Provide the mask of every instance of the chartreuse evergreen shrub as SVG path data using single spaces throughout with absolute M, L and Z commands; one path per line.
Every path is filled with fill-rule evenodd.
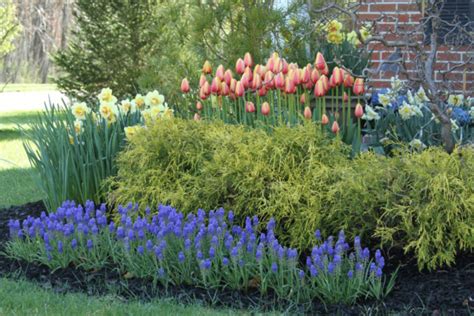
M 119 221 L 107 221 L 105 204 L 96 210 L 94 203 L 89 201 L 83 206 L 67 201 L 53 213 L 36 218 L 30 217 L 21 222 L 13 219 L 9 221 L 11 241 L 7 245 L 7 252 L 13 257 L 44 264 L 53 269 L 73 265 L 87 270 L 108 267 L 118 269 L 121 274 L 150 280 L 165 286 L 186 284 L 210 289 L 229 288 L 236 290 L 245 290 L 256 287 L 263 296 L 272 291 L 281 300 L 300 303 L 308 303 L 316 299 L 325 304 L 353 304 L 358 299 L 371 298 L 382 299 L 394 286 L 394 277 L 387 279 L 383 276 L 385 260 L 378 249 L 371 260 L 369 248 L 362 248 L 360 238 L 356 237 L 353 244 L 349 244 L 343 231 L 339 232 L 337 239 L 331 236 L 324 242 L 318 230 L 310 242 L 315 245 L 303 264 L 299 261 L 300 255 L 296 249 L 282 246 L 274 234 L 275 221 L 270 219 L 263 234 L 258 232 L 259 218 L 255 216 L 246 218 L 243 225 L 236 225 L 233 212 L 226 213 L 223 208 L 207 213 L 201 209 L 186 216 L 172 207 L 160 205 L 157 214 L 152 214 L 149 208 L 142 217 L 136 213 L 137 209 L 131 203 L 126 207 L 119 207 Z
M 421 267 L 433 268 L 445 263 L 451 263 L 457 251 L 472 249 L 474 243 L 470 226 L 473 214 L 472 199 L 473 192 L 472 149 L 463 149 L 463 158 L 434 149 L 422 154 L 402 154 L 389 158 L 366 152 L 353 159 L 350 158 L 350 148 L 341 142 L 324 137 L 317 125 L 309 124 L 292 128 L 278 127 L 268 133 L 262 130 L 247 130 L 243 127 L 219 123 L 193 122 L 175 119 L 150 126 L 133 137 L 129 145 L 118 157 L 118 175 L 110 179 L 109 204 L 123 204 L 131 201 L 146 205 L 155 205 L 160 202 L 175 205 L 185 212 L 191 212 L 198 205 L 203 208 L 225 207 L 234 211 L 238 220 L 256 214 L 266 221 L 272 216 L 280 223 L 277 232 L 282 242 L 298 249 L 309 249 L 314 230 L 320 226 L 325 234 L 333 234 L 343 228 L 349 237 L 357 235 L 387 244 L 395 244 L 415 253 Z

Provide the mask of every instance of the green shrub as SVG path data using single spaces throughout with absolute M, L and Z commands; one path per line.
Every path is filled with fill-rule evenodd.
M 146 205 L 169 203 L 186 212 L 192 211 L 198 206 L 207 209 L 222 207 L 233 211 L 240 219 L 256 214 L 264 220 L 273 217 L 281 224 L 278 232 L 281 240 L 293 247 L 304 249 L 310 246 L 313 232 L 320 227 L 324 234 L 335 234 L 342 228 L 351 238 L 358 234 L 384 244 L 394 244 L 416 254 L 420 267 L 433 267 L 452 262 L 456 253 L 463 249 L 472 249 L 474 245 L 472 228 L 474 180 L 472 150 L 463 150 L 463 159 L 436 149 L 420 154 L 401 155 L 391 158 L 365 153 L 350 160 L 350 148 L 336 140 L 330 140 L 321 133 L 319 128 L 311 123 L 293 128 L 283 127 L 275 128 L 272 133 L 219 123 L 191 122 L 176 119 L 161 122 L 136 135 L 127 149 L 118 156 L 118 176 L 109 180 L 111 191 L 108 202 L 124 204 L 131 201 Z

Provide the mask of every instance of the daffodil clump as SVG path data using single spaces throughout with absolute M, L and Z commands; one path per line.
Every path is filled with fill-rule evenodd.
M 351 44 L 355 47 L 361 44 L 357 32 L 353 30 L 345 32 L 343 29 L 343 25 L 339 20 L 334 19 L 321 26 L 321 31 L 323 31 L 325 35 L 327 42 L 333 44 L 337 45 L 341 45 L 345 41 Z M 367 25 L 364 25 L 359 29 L 360 37 L 364 42 L 370 35 L 370 27 Z
M 440 145 L 441 124 L 432 112 L 429 105 L 430 100 L 425 90 L 421 86 L 416 90 L 408 89 L 406 83 L 393 76 L 390 88 L 378 91 L 372 95 L 371 106 L 367 106 L 364 119 L 374 122 L 368 126 L 368 131 L 378 135 L 380 143 L 389 143 L 402 141 L 408 143 L 411 148 L 418 149 L 423 149 L 433 145 Z M 451 125 L 453 136 L 459 144 L 474 141 L 474 108 L 471 98 L 466 98 L 461 94 L 448 95 L 443 109 L 451 118 Z

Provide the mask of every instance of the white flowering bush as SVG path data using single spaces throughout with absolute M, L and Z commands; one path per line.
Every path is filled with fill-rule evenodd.
M 144 96 L 139 94 L 132 100 L 127 99 L 119 101 L 113 94 L 111 89 L 105 87 L 97 97 L 99 104 L 74 103 L 71 107 L 49 104 L 31 129 L 23 131 L 31 142 L 24 144 L 31 164 L 38 172 L 40 176 L 38 184 L 45 194 L 45 203 L 49 210 L 56 209 L 65 199 L 73 199 L 83 202 L 90 200 L 99 201 L 103 198 L 105 193 L 102 181 L 106 178 L 116 173 L 115 157 L 122 148 L 126 140 L 132 138 L 141 128 L 160 119 L 173 117 L 173 111 L 166 105 L 164 96 L 157 91 L 150 92 Z
M 441 125 L 430 109 L 426 93 L 422 87 L 417 90 L 410 90 L 405 83 L 397 78 L 391 78 L 391 88 L 378 91 L 372 95 L 370 105 L 366 106 L 364 117 L 366 121 L 366 135 L 372 135 L 369 145 L 374 147 L 403 142 L 408 144 L 412 148 L 417 150 L 441 144 Z M 474 139 L 474 109 L 471 98 L 466 98 L 461 94 L 448 96 L 444 105 L 444 110 L 451 116 L 452 134 L 458 144 L 472 143 Z

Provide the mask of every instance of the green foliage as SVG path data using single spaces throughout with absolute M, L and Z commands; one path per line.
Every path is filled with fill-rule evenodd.
M 119 97 L 135 94 L 138 90 L 137 80 L 146 66 L 146 58 L 152 54 L 150 48 L 156 35 L 159 30 L 156 26 L 156 20 L 153 12 L 156 5 L 154 1 L 122 0 L 103 1 L 87 0 L 78 0 L 76 4 L 76 9 L 74 13 L 78 28 L 72 33 L 69 47 L 53 56 L 55 62 L 65 74 L 55 81 L 60 89 L 70 95 L 81 100 L 92 98 L 103 88 L 110 86 Z
M 194 210 L 196 206 L 211 209 L 221 206 L 233 210 L 240 219 L 256 214 L 265 220 L 273 216 L 281 225 L 278 232 L 281 240 L 290 245 L 303 249 L 309 247 L 315 228 L 322 228 L 325 234 L 333 234 L 343 228 L 350 237 L 360 234 L 364 238 L 374 238 L 386 245 L 393 243 L 415 253 L 421 267 L 431 268 L 452 262 L 459 251 L 472 249 L 474 245 L 471 223 L 474 215 L 472 203 L 474 189 L 472 149 L 463 149 L 463 158 L 446 154 L 440 149 L 433 149 L 426 153 L 394 156 L 390 158 L 366 152 L 350 160 L 350 148 L 336 140 L 330 140 L 320 133 L 319 127 L 310 123 L 292 128 L 276 127 L 271 134 L 261 130 L 248 130 L 240 126 L 231 126 L 220 123 L 189 122 L 176 119 L 171 121 L 163 121 L 136 135 L 129 146 L 118 156 L 118 175 L 108 181 L 112 191 L 109 196 L 109 203 L 138 202 L 142 205 L 171 204 L 186 212 Z
M 0 0 L 0 58 L 2 57 L 14 49 L 13 41 L 18 34 L 20 30 L 20 26 L 15 15 L 15 6 L 12 0 Z
M 70 109 L 50 104 L 43 113 L 38 115 L 38 120 L 32 123 L 30 129 L 22 129 L 25 137 L 31 141 L 24 143 L 25 150 L 32 166 L 39 174 L 38 185 L 46 195 L 45 204 L 50 211 L 59 207 L 63 200 L 70 199 L 83 202 L 87 200 L 100 201 L 105 193 L 101 184 L 102 180 L 116 173 L 115 157 L 122 147 L 125 137 L 124 126 L 133 125 L 138 121 L 138 117 L 127 116 L 115 123 L 109 124 L 103 120 L 98 121 L 93 115 L 88 115 L 81 125 L 81 129 L 77 131 L 77 123 Z

